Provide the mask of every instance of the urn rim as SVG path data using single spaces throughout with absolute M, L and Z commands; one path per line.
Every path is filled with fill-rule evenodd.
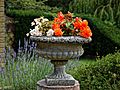
M 42 42 L 56 43 L 82 43 L 80 44 L 88 43 L 92 41 L 92 38 L 91 37 L 87 38 L 86 38 L 79 36 L 62 36 L 58 37 L 54 36 L 30 36 L 30 40 L 37 42 L 37 41 Z

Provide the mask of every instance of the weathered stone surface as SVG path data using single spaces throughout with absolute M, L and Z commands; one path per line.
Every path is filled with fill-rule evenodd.
M 4 6 L 4 0 L 0 0 L 0 55 L 2 58 L 1 57 L 2 61 L 1 59 L 0 64 L 2 63 L 1 62 L 5 61 L 3 60 L 5 55 L 3 51 L 3 48 L 5 48 L 5 32 L 4 34 L 5 30 L 5 16 L 4 9 L 5 11 Z M 1 65 L 0 66 L 1 68 Z
M 0 43 L 4 43 L 5 41 L 5 39 L 0 37 Z
M 5 33 L 4 27 L 0 27 L 0 33 Z M 1 39 L 1 35 L 0 37 Z
M 5 47 L 5 43 L 0 43 L 0 48 L 4 48 Z
M 0 6 L 0 12 L 4 12 L 4 6 Z
M 0 23 L 4 23 L 5 19 L 3 18 L 1 18 L 0 21 Z
M 2 38 L 4 38 L 5 37 L 5 33 L 2 33 L 1 31 L 0 36 Z
M 0 20 L 2 19 L 6 19 L 3 17 L 5 17 L 3 12 L 5 11 L 3 10 L 1 11 L 0 12 Z
M 0 1 L 0 6 L 4 6 L 4 1 L 2 1 L 4 0 Z
M 76 81 L 75 85 L 67 86 L 47 86 L 44 79 L 37 82 L 37 90 L 80 90 L 80 86 L 78 82 L 79 81 Z
M 4 22 L 1 22 L 0 25 L 0 30 L 4 31 L 4 29 L 3 29 L 5 26 Z

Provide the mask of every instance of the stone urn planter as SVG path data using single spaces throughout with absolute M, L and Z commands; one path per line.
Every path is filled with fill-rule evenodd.
M 65 87 L 70 86 L 74 86 L 76 84 L 76 80 L 70 75 L 65 72 L 65 65 L 68 61 L 69 60 L 74 59 L 81 56 L 84 52 L 83 48 L 82 47 L 83 44 L 85 43 L 89 43 L 91 40 L 91 38 L 85 38 L 78 36 L 63 36 L 59 37 L 49 36 L 50 37 L 46 36 L 41 36 L 37 37 L 35 36 L 31 36 L 30 39 L 35 42 L 37 43 L 36 51 L 39 55 L 40 56 L 49 60 L 51 60 L 51 62 L 54 66 L 54 70 L 52 74 L 47 76 L 46 76 L 44 80 L 42 80 L 46 86 L 46 87 L 51 86 L 67 86 Z M 57 89 L 42 89 L 43 86 L 41 86 L 43 84 L 40 84 L 40 81 L 38 82 L 39 86 L 38 90 L 57 90 Z M 69 90 L 72 90 L 74 90 L 73 88 Z M 64 89 L 58 89 L 61 90 L 64 90 Z M 76 90 L 80 90 L 79 89 L 75 89 Z M 66 90 L 70 89 L 66 89 L 65 90 Z M 41 87 L 41 89 L 39 88 Z

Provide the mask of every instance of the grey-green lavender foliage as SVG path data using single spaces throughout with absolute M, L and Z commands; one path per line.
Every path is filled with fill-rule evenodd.
M 1 68 L 0 75 L 0 89 L 4 90 L 8 89 L 6 90 L 36 90 L 36 85 L 37 81 L 42 79 L 47 75 L 51 73 L 53 69 L 53 65 L 50 62 L 50 60 L 47 60 L 40 57 L 35 53 L 35 46 L 34 42 L 33 44 L 29 46 L 29 45 L 27 41 L 25 41 L 26 43 L 24 44 L 24 48 L 21 48 L 19 43 L 19 49 L 17 54 L 17 56 L 15 52 L 11 52 L 11 49 L 5 50 L 6 56 L 5 63 L 5 67 L 3 68 Z M 67 70 L 72 68 L 78 65 L 79 64 L 78 62 L 80 61 L 70 61 L 67 66 Z

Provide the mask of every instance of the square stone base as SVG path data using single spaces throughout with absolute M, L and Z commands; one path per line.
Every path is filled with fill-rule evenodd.
M 47 86 L 44 79 L 37 82 L 37 90 L 80 90 L 80 86 L 77 80 L 75 83 L 75 85 L 65 86 Z

